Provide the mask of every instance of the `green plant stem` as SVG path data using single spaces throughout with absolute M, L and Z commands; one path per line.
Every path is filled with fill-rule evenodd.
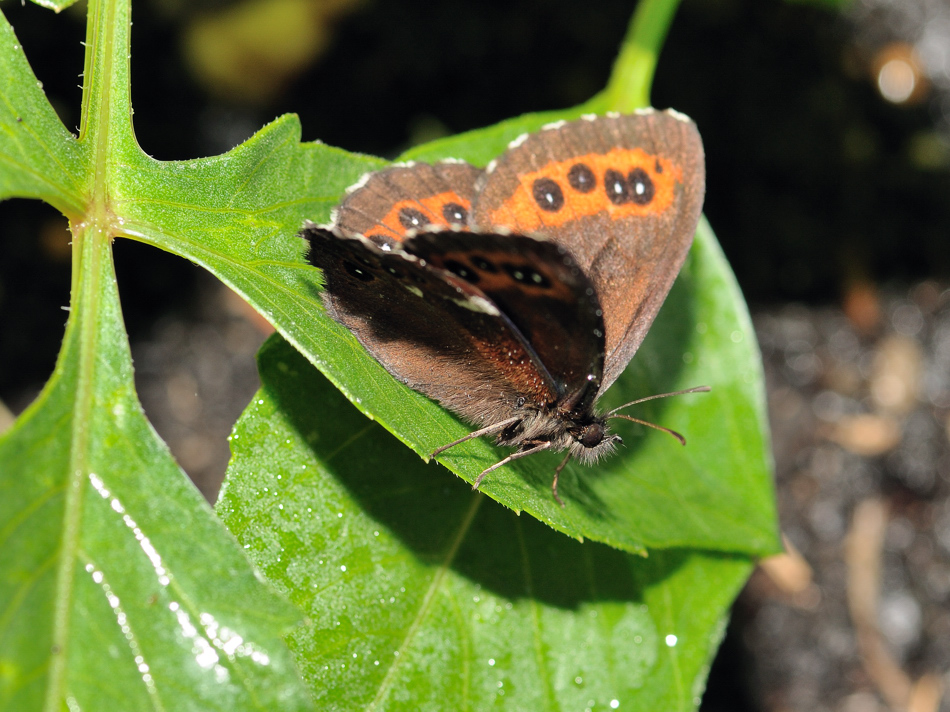
M 612 111 L 627 112 L 650 105 L 650 92 L 658 57 L 680 0 L 640 0 L 630 22 L 605 92 L 607 109 Z
M 79 544 L 84 484 L 89 473 L 89 466 L 86 459 L 89 443 L 89 424 L 93 402 L 97 330 L 94 315 L 98 308 L 98 280 L 89 277 L 98 274 L 101 265 L 102 251 L 90 231 L 77 230 L 73 237 L 73 291 L 71 297 L 70 317 L 57 370 L 68 367 L 68 361 L 77 357 L 73 345 L 78 335 L 78 384 L 74 410 L 72 414 L 69 466 L 65 482 L 65 505 L 61 540 L 58 555 L 51 656 L 44 709 L 48 712 L 62 710 L 66 687 L 66 669 L 77 556 Z
M 44 709 L 49 712 L 61 710 L 67 693 L 67 668 L 77 557 L 80 543 L 83 497 L 91 466 L 88 461 L 90 444 L 89 425 L 92 421 L 97 382 L 101 311 L 104 307 L 102 296 L 110 294 L 108 280 L 113 279 L 111 244 L 116 224 L 110 207 L 109 184 L 110 128 L 114 125 L 112 89 L 116 66 L 128 60 L 128 46 L 116 29 L 117 23 L 125 22 L 127 40 L 128 0 L 93 0 L 89 3 L 80 141 L 88 141 L 92 148 L 93 164 L 88 166 L 86 211 L 81 222 L 71 222 L 73 237 L 73 258 L 69 320 L 56 372 L 68 369 L 70 360 L 75 360 L 78 376 L 72 417 L 69 468 L 67 474 L 64 518 L 57 571 L 51 656 Z M 95 52 L 104 52 L 103 70 L 98 76 L 91 69 Z

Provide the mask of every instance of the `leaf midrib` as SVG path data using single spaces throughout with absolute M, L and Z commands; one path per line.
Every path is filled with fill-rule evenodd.
M 417 633 L 432 607 L 436 595 L 441 588 L 443 580 L 456 556 L 459 549 L 470 529 L 481 504 L 485 498 L 485 494 L 474 497 L 450 546 L 435 572 L 417 613 L 409 627 L 380 685 L 376 695 L 366 708 L 366 712 L 374 712 L 384 700 L 392 687 L 406 653 Z
M 103 282 L 103 271 L 111 268 L 111 228 L 108 217 L 108 205 L 110 141 L 114 120 L 112 101 L 116 63 L 116 45 L 122 33 L 116 27 L 118 14 L 115 0 L 104 0 L 89 6 L 90 31 L 104 30 L 102 35 L 87 47 L 87 61 L 101 47 L 101 72 L 84 72 L 84 101 L 94 95 L 97 83 L 100 93 L 95 119 L 90 122 L 97 133 L 89 138 L 94 150 L 94 164 L 89 166 L 92 189 L 85 222 L 71 227 L 74 232 L 74 252 L 69 321 L 57 371 L 66 369 L 66 359 L 76 358 L 75 400 L 70 427 L 70 445 L 60 552 L 53 603 L 52 652 L 44 709 L 48 712 L 60 711 L 65 700 L 67 665 L 77 559 L 81 533 L 83 493 L 86 476 L 91 470 L 88 448 L 98 369 L 97 365 L 100 318 L 104 307 L 103 292 L 111 287 Z M 72 354 L 71 339 L 78 337 L 78 353 Z M 83 119 L 91 117 L 83 111 Z

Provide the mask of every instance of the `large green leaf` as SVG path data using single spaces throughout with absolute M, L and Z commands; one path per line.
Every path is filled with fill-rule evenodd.
M 656 551 L 646 559 L 593 543 L 578 544 L 531 519 L 518 516 L 418 458 L 358 412 L 289 345 L 275 337 L 261 350 L 260 363 L 263 386 L 232 435 L 234 457 L 217 509 L 266 577 L 307 613 L 311 624 L 290 635 L 290 644 L 321 710 L 482 710 L 494 705 L 523 710 L 602 709 L 677 711 L 694 709 L 702 692 L 707 666 L 720 638 L 726 609 L 752 567 L 746 558 L 682 550 Z
M 242 551 L 227 534 L 148 424 L 134 393 L 130 353 L 121 322 L 111 260 L 105 244 L 94 235 L 81 234 L 74 237 L 83 246 L 83 292 L 76 300 L 55 374 L 40 397 L 0 444 L 0 710 L 117 709 L 310 709 L 308 696 L 294 684 L 295 669 L 279 634 L 290 629 L 298 618 L 296 611 L 266 588 L 250 570 Z
M 299 620 L 299 613 L 258 579 L 242 551 L 178 467 L 145 418 L 134 392 L 131 357 L 121 318 L 110 241 L 121 218 L 110 211 L 109 195 L 151 191 L 149 182 L 136 185 L 114 169 L 140 153 L 130 134 L 128 96 L 128 6 L 124 3 L 91 3 L 83 129 L 79 141 L 66 131 L 43 96 L 8 24 L 0 17 L 0 63 L 6 71 L 0 77 L 0 190 L 3 196 L 41 197 L 72 217 L 74 257 L 70 315 L 56 371 L 39 398 L 0 440 L 0 710 L 161 710 L 312 709 L 311 702 L 281 636 Z

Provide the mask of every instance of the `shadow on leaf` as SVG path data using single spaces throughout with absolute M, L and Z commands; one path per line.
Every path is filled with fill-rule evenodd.
M 342 394 L 287 343 L 275 336 L 260 352 L 260 365 L 263 388 L 311 450 L 319 466 L 293 478 L 292 488 L 322 488 L 321 478 L 329 477 L 344 488 L 362 512 L 398 537 L 415 557 L 431 565 L 445 565 L 487 589 L 509 599 L 532 598 L 554 606 L 573 609 L 589 601 L 640 601 L 643 588 L 674 573 L 690 555 L 688 550 L 655 551 L 645 559 L 593 542 L 581 544 L 529 516 L 519 516 L 482 494 L 473 492 L 468 484 L 434 463 L 426 464 L 379 425 L 368 421 Z M 576 496 L 576 484 L 567 496 Z

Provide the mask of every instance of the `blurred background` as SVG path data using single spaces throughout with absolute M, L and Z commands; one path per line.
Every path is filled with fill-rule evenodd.
M 705 139 L 708 179 L 706 210 L 750 304 L 766 365 L 781 521 L 790 554 L 764 562 L 738 600 L 726 639 L 712 670 L 702 710 L 744 712 L 950 712 L 950 143 L 950 0 L 783 2 L 776 0 L 683 0 L 660 58 L 653 94 L 656 107 L 675 107 L 695 118 Z M 603 87 L 635 3 L 628 0 L 475 0 L 434 3 L 388 0 L 136 0 L 133 17 L 132 84 L 136 134 L 145 151 L 163 161 L 224 153 L 282 112 L 300 115 L 304 138 L 389 157 L 418 142 L 490 124 L 521 113 L 576 105 Z M 122 307 L 129 327 L 141 399 L 152 422 L 205 495 L 213 502 L 228 460 L 227 434 L 258 385 L 253 355 L 270 330 L 237 297 L 190 263 L 123 239 L 115 247 Z M 67 314 L 70 254 L 65 220 L 45 205 L 18 200 L 0 203 L 0 429 L 32 401 L 52 371 Z M 57 16 L 30 3 L 0 2 L 65 126 L 78 128 L 84 29 L 83 3 Z

